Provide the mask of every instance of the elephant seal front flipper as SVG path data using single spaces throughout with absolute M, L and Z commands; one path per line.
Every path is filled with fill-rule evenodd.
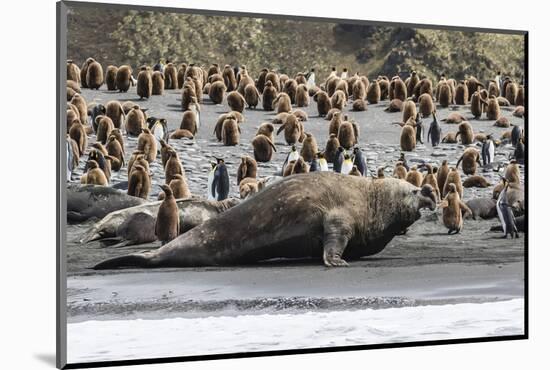
M 326 216 L 324 221 L 323 250 L 323 259 L 324 263 L 327 267 L 336 266 L 334 267 L 344 266 L 348 266 L 348 264 L 342 257 L 347 245 L 353 234 L 353 228 L 350 226 L 353 225 L 353 220 L 350 220 L 349 217 L 341 212 L 333 211 Z

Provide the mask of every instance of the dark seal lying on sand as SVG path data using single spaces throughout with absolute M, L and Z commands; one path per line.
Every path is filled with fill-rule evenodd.
M 420 209 L 427 208 L 434 210 L 436 206 L 435 194 L 430 184 L 419 188 L 405 181 L 390 178 L 374 180 L 328 172 L 293 175 L 267 188 L 253 197 L 196 227 L 155 251 L 134 254 L 113 258 L 97 264 L 94 269 L 111 269 L 121 267 L 180 267 L 245 264 L 279 257 L 290 258 L 322 258 L 326 266 L 346 266 L 345 258 L 353 259 L 378 253 L 397 235 L 402 233 L 420 217 Z
M 102 218 L 111 212 L 147 203 L 147 201 L 143 199 L 127 195 L 125 192 L 105 186 L 70 184 L 67 188 L 67 218 L 68 222 L 82 222 L 92 218 Z

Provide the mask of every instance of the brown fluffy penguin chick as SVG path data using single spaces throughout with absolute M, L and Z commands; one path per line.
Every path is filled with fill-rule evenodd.
M 404 165 L 402 161 L 398 161 L 395 166 L 393 176 L 399 179 L 405 180 L 407 177 L 407 170 Z
M 458 193 L 461 198 L 463 197 L 463 189 L 460 175 L 457 169 L 457 168 L 452 167 L 448 173 L 445 183 L 442 196 L 445 197 L 449 191 L 451 183 L 452 184 L 454 184 L 456 189 Z
M 89 184 L 105 186 L 108 185 L 108 181 L 103 170 L 100 169 L 98 163 L 94 160 L 88 160 L 88 170 L 85 177 L 85 184 Z
M 150 191 L 151 185 L 151 180 L 149 176 L 148 170 L 143 166 L 138 164 L 133 164 L 128 184 L 128 195 L 142 198 L 147 199 Z
M 454 183 L 449 185 L 449 190 L 444 200 L 441 204 L 441 208 L 443 209 L 443 221 L 444 225 L 448 228 L 448 234 L 454 234 L 458 233 L 462 230 L 463 226 L 463 220 L 462 211 L 465 212 L 464 216 L 471 214 L 471 210 L 463 203 Z
M 108 155 L 118 159 L 118 164 L 113 163 L 112 169 L 115 171 L 119 171 L 124 164 L 124 152 L 121 145 L 116 136 L 111 134 L 108 139 L 107 143 L 106 148 Z
M 414 186 L 421 187 L 423 178 L 422 174 L 418 171 L 416 166 L 413 166 L 409 172 L 407 174 L 405 180 L 410 183 L 414 185 Z
M 241 199 L 245 199 L 250 196 L 251 196 L 259 191 L 259 183 L 257 179 L 256 178 L 248 177 L 244 177 L 239 183 L 239 192 Z
M 157 146 L 155 138 L 148 128 L 144 128 L 138 138 L 137 149 L 143 151 L 145 155 L 146 160 L 151 163 L 156 159 L 157 151 Z
M 239 184 L 243 178 L 257 178 L 257 164 L 256 160 L 249 156 L 241 156 L 241 162 L 239 165 L 237 172 L 237 183 Z
M 183 168 L 179 159 L 176 150 L 171 150 L 173 151 L 168 151 L 168 158 L 166 164 L 164 168 L 165 174 L 165 184 L 169 184 L 176 174 L 179 174 L 183 176 L 184 172 Z
M 165 198 L 160 205 L 157 215 L 155 227 L 155 234 L 162 243 L 163 245 L 176 238 L 179 234 L 179 210 L 171 188 L 167 184 L 162 184 L 161 187 L 165 194 Z
M 273 153 L 277 151 L 275 146 L 270 138 L 264 135 L 260 134 L 255 137 L 252 141 L 252 145 L 254 150 L 254 156 L 257 162 L 268 162 L 271 160 Z
M 189 189 L 186 178 L 181 174 L 176 174 L 172 176 L 172 180 L 170 181 L 169 185 L 172 190 L 173 194 L 176 199 L 183 199 L 190 198 L 192 195 Z
M 303 143 L 300 154 L 304 159 L 306 162 L 310 162 L 315 158 L 318 151 L 318 146 L 315 137 L 310 133 L 305 133 L 306 137 Z

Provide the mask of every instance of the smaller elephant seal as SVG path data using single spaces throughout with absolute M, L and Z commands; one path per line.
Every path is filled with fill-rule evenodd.
M 485 178 L 485 177 L 477 175 L 473 175 L 464 180 L 463 185 L 464 188 L 469 188 L 473 187 L 480 188 L 486 188 L 492 185 Z
M 461 198 L 458 193 L 455 184 L 451 183 L 449 186 L 449 190 L 445 198 L 441 203 L 441 207 L 443 210 L 443 221 L 444 225 L 448 228 L 448 234 L 457 234 L 463 229 L 463 225 L 462 210 L 467 214 L 471 212 L 467 206 L 461 201 Z
M 155 234 L 162 243 L 163 245 L 176 238 L 179 234 L 179 212 L 177 204 L 171 189 L 168 185 L 162 183 L 161 187 L 165 195 L 164 199 L 160 205 L 158 210 L 155 227 Z
M 459 167 L 460 162 L 462 162 L 462 168 L 463 172 L 467 175 L 474 175 L 476 172 L 478 163 L 481 167 L 481 159 L 480 154 L 478 150 L 474 148 L 466 148 L 461 156 L 458 161 L 456 167 Z
M 256 135 L 252 141 L 252 145 L 254 150 L 254 157 L 256 161 L 261 162 L 270 162 L 273 155 L 273 152 L 277 151 L 275 146 L 270 138 L 264 135 Z
M 115 237 L 117 236 L 117 229 L 127 220 L 139 213 L 144 213 L 152 216 L 153 222 L 146 227 L 151 227 L 151 232 L 154 236 L 155 225 L 155 221 L 161 201 L 147 202 L 143 201 L 143 204 L 114 211 L 109 213 L 87 230 L 80 241 L 82 243 L 87 243 L 92 241 Z M 231 198 L 221 201 L 210 201 L 199 198 L 177 199 L 176 202 L 179 209 L 180 228 L 180 233 L 184 233 L 199 225 L 208 219 L 216 216 L 221 213 L 226 211 L 240 202 L 236 198 Z
M 466 202 L 467 207 L 470 209 L 472 218 L 475 220 L 479 218 L 484 219 L 489 219 L 497 217 L 496 200 L 489 198 L 475 198 Z
M 92 218 L 96 218 L 101 219 L 111 212 L 121 210 L 146 203 L 144 199 L 129 196 L 121 191 L 104 186 L 83 185 L 77 184 L 69 184 L 66 191 L 67 197 L 67 221 L 71 223 L 82 222 Z
M 158 239 L 155 234 L 155 228 L 156 220 L 154 216 L 144 212 L 139 212 L 131 215 L 121 223 L 116 230 L 116 236 L 108 238 L 104 238 L 100 240 L 101 246 L 115 248 L 154 242 Z

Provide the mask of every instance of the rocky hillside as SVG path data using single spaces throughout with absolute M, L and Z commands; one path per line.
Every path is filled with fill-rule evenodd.
M 266 66 L 284 73 L 292 74 L 315 67 L 321 77 L 328 74 L 332 65 L 340 70 L 344 67 L 372 77 L 382 74 L 390 76 L 399 73 L 406 76 L 412 68 L 434 79 L 442 72 L 459 79 L 473 74 L 482 80 L 492 79 L 498 69 L 521 81 L 524 61 L 523 36 L 394 27 L 381 27 L 317 22 L 211 16 L 142 12 L 109 9 L 75 8 L 70 11 L 68 26 L 68 56 L 80 64 L 89 56 L 93 56 L 103 64 L 129 64 L 135 67 L 142 64 L 152 64 L 160 58 L 181 62 L 232 64 L 246 64 L 249 70 L 256 71 Z

